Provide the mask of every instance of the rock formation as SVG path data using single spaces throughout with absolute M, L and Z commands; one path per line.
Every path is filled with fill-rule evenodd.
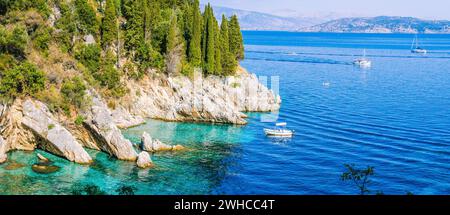
M 137 164 L 138 167 L 143 168 L 147 168 L 153 166 L 153 164 L 149 154 L 147 152 L 143 151 L 144 152 L 139 153 L 136 164 Z
M 276 95 L 264 85 L 260 83 L 256 75 L 250 74 L 241 68 L 236 76 L 224 77 L 211 76 L 204 78 L 198 72 L 192 80 L 185 76 L 167 77 L 163 75 L 156 75 L 152 77 L 146 77 L 141 81 L 137 83 L 130 82 L 128 86 L 130 90 L 129 95 L 123 98 L 121 104 L 113 112 L 118 113 L 113 115 L 114 122 L 125 127 L 129 127 L 134 125 L 133 120 L 138 124 L 142 123 L 140 119 L 145 118 L 149 118 L 160 119 L 170 121 L 186 121 L 239 124 L 246 124 L 245 115 L 241 111 L 256 111 L 261 112 L 274 111 L 279 109 L 281 101 L 280 97 Z M 127 118 L 128 124 L 122 122 Z
M 70 132 L 58 123 L 52 116 L 48 109 L 43 103 L 29 99 L 23 103 L 23 112 L 22 124 L 33 132 L 41 140 L 38 146 L 43 149 L 52 153 L 66 158 L 71 161 L 84 164 L 92 162 L 92 159 L 82 146 L 73 136 Z
M 150 135 L 146 132 L 144 132 L 141 138 L 141 146 L 142 150 L 149 152 L 168 151 L 174 151 L 183 150 L 184 148 L 183 146 L 179 145 L 172 146 L 172 145 L 165 144 L 160 141 L 156 139 L 152 139 Z
M 6 148 L 6 144 L 3 138 L 0 135 L 0 164 L 6 162 L 7 160 Z
M 116 125 L 113 120 L 111 113 L 106 105 L 99 96 L 94 94 L 95 93 L 90 92 L 91 95 L 93 95 L 92 104 L 88 111 L 85 111 L 84 116 L 86 119 L 84 123 L 85 126 L 94 136 L 100 149 L 116 157 L 121 160 L 135 161 L 137 157 L 137 154 L 133 147 L 132 143 L 129 140 L 125 139 L 120 130 Z

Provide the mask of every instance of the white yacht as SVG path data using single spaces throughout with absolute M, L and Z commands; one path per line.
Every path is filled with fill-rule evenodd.
M 366 68 L 371 67 L 371 63 L 372 64 L 370 60 L 366 58 L 366 50 L 364 49 L 363 53 L 363 57 L 361 58 L 359 58 L 353 61 L 353 64 L 363 68 Z
M 419 46 L 419 43 L 417 34 L 416 34 L 411 46 L 411 51 L 412 53 L 421 54 L 427 54 L 427 50 Z
M 276 127 L 272 129 L 265 128 L 264 131 L 267 136 L 271 136 L 286 137 L 292 137 L 294 133 L 294 131 L 293 130 L 289 130 L 285 128 L 287 124 L 288 123 L 276 123 Z

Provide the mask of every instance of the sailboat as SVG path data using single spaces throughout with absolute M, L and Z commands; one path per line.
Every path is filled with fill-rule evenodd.
M 416 34 L 411 46 L 411 51 L 412 53 L 423 54 L 427 54 L 427 50 L 419 46 L 418 38 L 417 34 Z
M 363 57 L 361 58 L 359 58 L 353 61 L 353 64 L 363 68 L 366 68 L 371 67 L 371 62 L 370 60 L 366 58 L 366 50 L 364 49 L 363 53 Z

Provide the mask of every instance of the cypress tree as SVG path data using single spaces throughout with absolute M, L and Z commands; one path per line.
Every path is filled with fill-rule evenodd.
M 125 34 L 125 47 L 129 50 L 134 50 L 138 47 L 144 43 L 144 15 L 143 0 L 128 0 L 125 4 L 125 14 L 127 21 L 125 28 L 126 29 Z
M 112 44 L 113 44 L 117 37 L 118 30 L 117 21 L 116 14 L 117 16 L 117 11 L 116 9 L 114 0 L 107 0 L 106 3 L 105 15 L 102 21 L 102 39 L 101 44 L 102 42 L 102 47 L 106 49 L 106 48 Z
M 202 28 L 202 23 L 201 14 L 199 6 L 199 0 L 194 0 L 194 3 L 192 7 L 192 12 L 193 10 L 192 17 L 192 33 L 191 40 L 189 44 L 189 51 L 188 53 L 189 59 L 192 65 L 197 67 L 201 65 L 201 57 L 202 55 L 201 50 Z
M 96 14 L 93 8 L 88 4 L 86 0 L 75 0 L 75 4 L 76 12 L 79 22 L 79 27 L 83 32 L 84 33 L 89 33 L 93 34 L 97 33 L 98 27 L 97 19 L 96 18 Z
M 215 46 L 215 69 L 214 74 L 221 75 L 222 73 L 222 56 L 221 54 L 222 50 L 222 45 L 220 32 L 217 20 L 213 16 L 213 23 L 215 42 L 214 40 Z
M 208 14 L 206 24 L 206 36 L 205 34 L 206 40 L 206 49 L 205 53 L 206 53 L 205 65 L 205 69 L 207 74 L 213 74 L 215 69 L 216 69 L 215 60 L 215 50 L 216 52 L 215 45 L 215 39 L 216 41 L 215 33 L 213 12 L 211 7 L 208 3 Z
M 235 72 L 237 64 L 236 60 L 233 55 L 230 51 L 229 40 L 229 31 L 228 27 L 229 23 L 227 18 L 223 14 L 220 32 L 222 45 L 221 44 L 222 60 L 222 66 L 223 74 L 226 75 L 231 75 Z
M 236 60 L 243 60 L 244 58 L 244 52 L 243 39 L 238 19 L 236 15 L 232 15 L 229 26 L 229 40 L 230 50 L 232 54 L 234 54 Z
M 184 52 L 183 51 L 183 43 L 181 39 L 181 34 L 179 28 L 176 14 L 174 11 L 170 22 L 169 31 L 167 37 L 166 63 L 166 69 L 167 73 L 171 74 L 179 72 L 181 68 L 181 63 L 183 59 Z

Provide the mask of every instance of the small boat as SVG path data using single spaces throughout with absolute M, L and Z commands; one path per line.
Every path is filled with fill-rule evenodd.
M 265 128 L 264 131 L 267 136 L 287 137 L 292 137 L 294 133 L 294 131 L 286 129 L 285 126 L 286 128 L 287 123 L 276 123 L 276 127 L 272 129 Z
M 366 58 L 366 50 L 364 49 L 363 53 L 363 57 L 361 58 L 359 58 L 353 61 L 353 64 L 358 66 L 362 68 L 366 68 L 371 67 L 371 62 L 370 60 Z
M 416 34 L 411 46 L 411 51 L 412 53 L 421 54 L 427 54 L 427 50 L 419 46 L 418 38 L 417 34 Z

